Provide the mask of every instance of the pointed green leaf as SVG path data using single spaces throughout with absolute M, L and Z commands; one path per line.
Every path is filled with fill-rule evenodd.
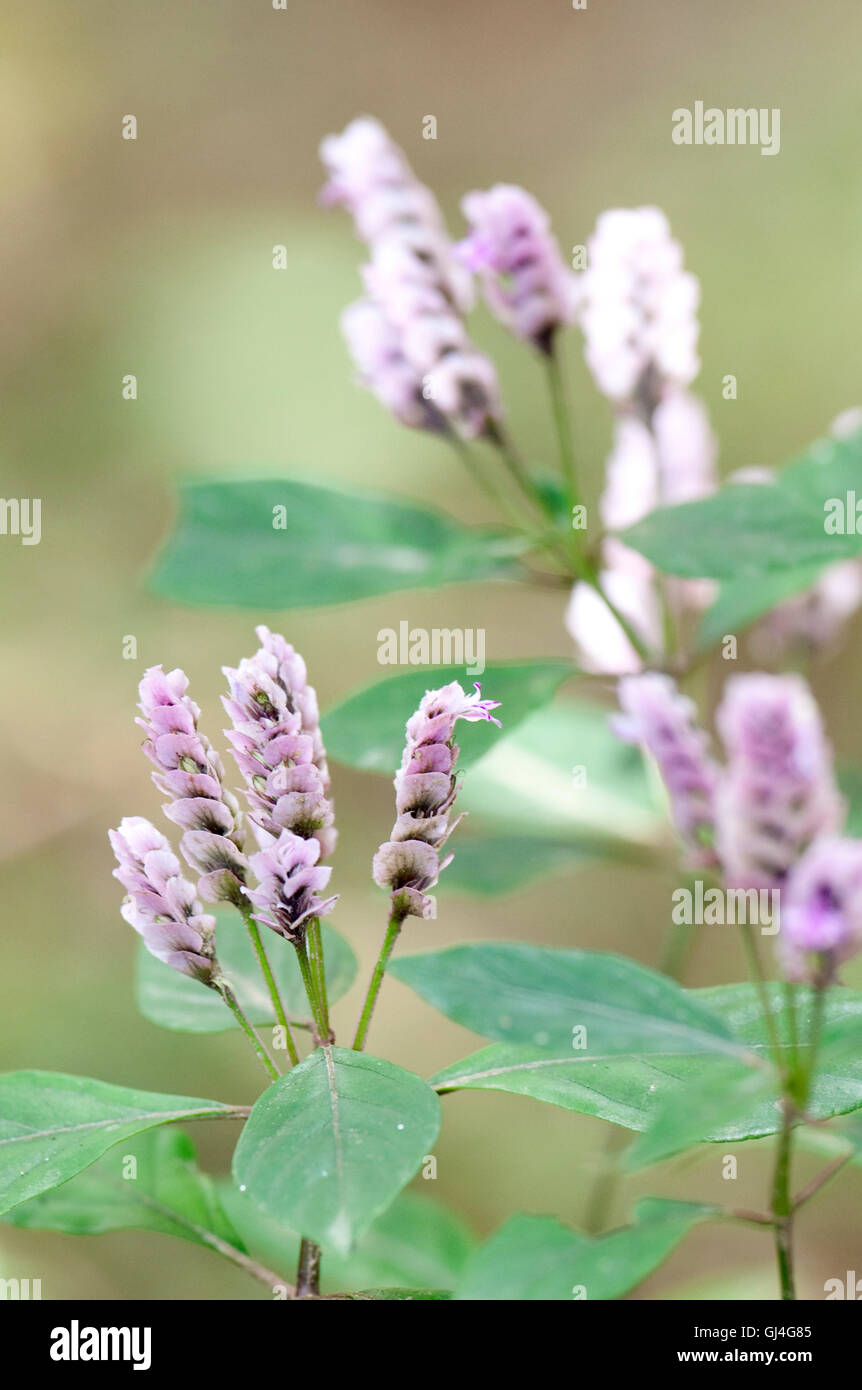
M 194 1145 L 184 1132 L 171 1128 L 147 1132 L 109 1153 L 90 1168 L 59 1186 L 13 1208 L 3 1219 L 10 1224 L 29 1229 L 51 1230 L 76 1235 L 96 1235 L 122 1229 L 144 1229 L 204 1244 L 207 1231 L 243 1251 L 245 1247 L 224 1212 L 211 1179 L 197 1168 Z
M 513 943 L 479 942 L 394 960 L 387 969 L 449 1017 L 481 1035 L 510 1043 L 526 1043 L 545 1050 L 568 1049 L 571 1056 L 586 1056 L 594 1061 L 624 1053 L 686 1054 L 705 1052 L 741 1055 L 745 1050 L 718 1016 L 668 978 L 622 957 L 603 953 L 545 948 Z
M 171 1122 L 212 1117 L 228 1117 L 238 1114 L 237 1108 L 217 1102 L 129 1089 L 96 1080 L 49 1072 L 25 1071 L 0 1076 L 0 1212 L 64 1182 L 94 1162 L 113 1145 L 144 1130 Z
M 461 1301 L 537 1301 L 608 1300 L 622 1297 L 655 1269 L 694 1226 L 719 1214 L 714 1207 L 648 1198 L 635 1209 L 635 1223 L 594 1239 L 571 1230 L 552 1217 L 523 1215 L 514 1216 L 481 1247 L 470 1260 L 454 1295 Z
M 438 1134 L 439 1100 L 431 1088 L 417 1076 L 384 1060 L 343 1048 L 319 1048 L 267 1090 L 253 1108 L 234 1154 L 234 1178 L 263 1212 L 323 1245 L 347 1252 L 414 1175 Z
M 513 576 L 513 556 L 524 548 L 520 538 L 476 528 L 465 528 L 445 516 L 413 504 L 365 493 L 338 490 L 290 478 L 190 483 L 182 489 L 179 523 L 157 561 L 150 585 L 156 592 L 185 603 L 289 610 L 346 602 L 395 591 Z

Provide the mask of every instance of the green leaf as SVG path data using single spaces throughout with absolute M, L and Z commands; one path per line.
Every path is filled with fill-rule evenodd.
M 483 835 L 459 835 L 454 845 L 455 857 L 440 879 L 439 891 L 485 896 L 504 894 L 535 880 L 560 873 L 574 871 L 602 856 L 602 849 L 584 844 L 569 843 L 524 835 L 490 833 Z
M 384 1287 L 386 1288 L 367 1289 L 341 1295 L 347 1301 L 436 1301 L 449 1300 L 453 1297 L 451 1291 L 438 1289 L 423 1289 Z
M 215 991 L 155 959 L 140 942 L 136 960 L 136 1002 L 142 1014 L 152 1022 L 171 1030 L 194 1033 L 222 1032 L 240 1025 Z M 271 1000 L 242 920 L 233 908 L 216 909 L 218 954 L 226 976 L 244 1012 L 254 1025 L 264 1026 L 276 1023 Z M 261 935 L 289 1019 L 308 1022 L 310 1013 L 294 948 L 264 927 Z M 334 1002 L 348 990 L 355 977 L 358 963 L 350 945 L 335 931 L 324 923 L 322 927 L 329 1000 Z
M 337 490 L 291 478 L 191 483 L 182 488 L 180 518 L 151 575 L 151 587 L 158 593 L 185 603 L 290 609 L 323 606 L 404 590 L 514 575 L 512 557 L 524 547 L 520 538 L 483 529 L 467 529 L 446 517 L 419 506 L 370 494 Z M 274 527 L 281 507 L 286 509 L 284 529 Z
M 326 1246 L 346 1253 L 416 1172 L 437 1136 L 440 1118 L 438 1097 L 422 1079 L 386 1061 L 347 1049 L 326 1047 L 318 1049 L 268 1089 L 254 1106 L 234 1154 L 234 1177 L 264 1213 Z
M 10 1224 L 29 1229 L 51 1230 L 76 1235 L 96 1235 L 122 1229 L 144 1229 L 206 1245 L 205 1235 L 208 1231 L 244 1252 L 245 1247 L 224 1212 L 211 1179 L 197 1168 L 194 1145 L 185 1133 L 172 1128 L 147 1132 L 105 1156 L 95 1165 L 59 1186 L 15 1207 L 3 1219 Z M 135 1158 L 134 1169 L 130 1171 L 129 1158 Z
M 481 816 L 497 828 L 534 837 L 583 842 L 593 846 L 602 841 L 653 848 L 667 837 L 666 815 L 654 799 L 639 750 L 619 740 L 608 726 L 608 710 L 596 705 L 562 699 L 528 717 L 513 734 L 506 727 L 505 704 L 501 712 L 505 734 L 471 774 L 459 796 L 459 808 Z
M 452 1289 L 476 1241 L 466 1225 L 436 1201 L 420 1193 L 405 1191 L 374 1221 L 349 1255 L 329 1250 L 322 1265 L 322 1292 L 327 1293 L 386 1288 Z M 254 1255 L 269 1267 L 292 1276 L 297 1264 L 300 1234 L 262 1213 L 233 1183 L 226 1183 L 219 1188 L 223 1204 Z
M 605 953 L 553 949 L 513 943 L 479 942 L 403 958 L 389 965 L 389 973 L 406 983 L 447 1016 L 480 1035 L 512 1043 L 527 1043 L 546 1050 L 562 1049 L 598 1060 L 629 1052 L 679 1054 L 705 1052 L 738 1054 L 745 1051 L 721 1019 L 670 979 L 622 957 Z M 586 1047 L 582 1048 L 574 1030 L 586 1028 Z
M 458 680 L 469 690 L 473 682 L 462 667 L 429 667 L 410 670 L 378 682 L 355 693 L 325 715 L 321 724 L 329 757 L 347 765 L 392 776 L 401 763 L 405 739 L 405 725 L 427 691 Z M 555 660 L 524 663 L 489 664 L 480 678 L 484 696 L 502 702 L 498 713 L 504 729 L 484 723 L 458 724 L 459 768 L 464 769 L 483 757 L 534 710 L 549 703 L 562 683 L 577 673 L 569 662 Z
M 608 1300 L 622 1297 L 656 1268 L 695 1225 L 720 1215 L 710 1206 L 647 1198 L 635 1208 L 635 1224 L 594 1238 L 570 1230 L 551 1216 L 517 1215 L 506 1222 L 470 1260 L 454 1295 L 461 1301 L 537 1301 Z
M 739 1118 L 768 1104 L 778 1116 L 780 1081 L 774 1066 L 746 1066 L 740 1062 L 710 1068 L 663 1099 L 648 1130 L 640 1136 L 626 1153 L 625 1167 L 635 1169 L 657 1162 L 702 1141 L 704 1136 L 736 1124 Z
M 754 578 L 732 579 L 722 583 L 717 596 L 702 616 L 697 637 L 698 650 L 705 650 L 719 642 L 727 635 L 739 635 L 742 631 L 782 602 L 807 590 L 814 582 L 823 567 L 819 565 L 770 572 Z
M 498 1090 L 527 1096 L 579 1113 L 595 1116 L 635 1131 L 647 1130 L 666 1105 L 695 1085 L 702 1088 L 705 1109 L 697 1114 L 698 1141 L 738 1141 L 776 1133 L 779 1121 L 771 1095 L 748 1097 L 746 1107 L 728 1117 L 709 1114 L 710 1094 L 719 1091 L 728 1063 L 719 1057 L 704 1055 L 680 1056 L 638 1055 L 639 1051 L 598 1062 L 574 1055 L 569 1044 L 555 1053 L 533 1046 L 494 1044 L 438 1072 L 431 1082 L 440 1093 L 457 1089 Z M 689 991 L 690 998 L 703 1004 L 757 1055 L 766 1056 L 769 1048 L 756 989 L 750 984 L 737 984 Z M 820 1119 L 862 1108 L 862 1062 L 845 1057 L 816 1075 L 810 1108 Z M 831 1026 L 853 1029 L 862 1015 L 862 993 L 846 990 L 832 990 L 827 998 L 825 1017 Z M 784 985 L 769 985 L 769 996 L 780 1037 L 787 1039 L 788 1014 Z M 812 992 L 799 988 L 797 1006 L 799 1036 L 806 1037 L 812 1021 Z
M 858 488 L 862 466 L 862 432 L 844 440 L 818 440 L 806 453 L 777 473 L 774 485 L 729 483 L 710 497 L 678 506 L 658 509 L 621 534 L 623 540 L 664 572 L 685 577 L 709 577 L 721 580 L 751 580 L 772 572 L 812 568 L 814 572 L 832 562 L 862 554 L 862 534 L 855 534 L 855 516 L 850 517 L 846 535 L 827 533 L 824 524 L 830 499 L 841 499 Z
M 178 1120 L 236 1115 L 238 1108 L 213 1101 L 140 1091 L 90 1079 L 49 1072 L 25 1071 L 0 1076 L 0 1212 L 64 1182 L 91 1164 L 115 1144 L 149 1128 Z

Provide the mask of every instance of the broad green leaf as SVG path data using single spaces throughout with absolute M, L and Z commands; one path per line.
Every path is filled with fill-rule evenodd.
M 537 1301 L 608 1300 L 622 1297 L 656 1268 L 694 1226 L 721 1214 L 711 1206 L 648 1198 L 635 1207 L 635 1223 L 594 1238 L 572 1231 L 550 1216 L 517 1215 L 505 1223 L 471 1258 L 454 1295 L 461 1301 Z
M 703 1055 L 681 1056 L 639 1056 L 640 1049 L 602 1062 L 579 1059 L 567 1045 L 555 1052 L 533 1046 L 494 1044 L 438 1072 L 431 1082 L 440 1093 L 457 1089 L 498 1090 L 523 1095 L 606 1120 L 635 1131 L 647 1130 L 665 1105 L 693 1085 L 701 1085 L 708 1105 L 710 1091 L 718 1088 L 728 1063 L 719 1057 Z M 723 1020 L 730 1031 L 762 1058 L 768 1054 L 768 1044 L 756 989 L 747 983 L 689 991 L 690 996 Z M 816 1076 L 811 1103 L 812 1112 L 822 1119 L 862 1108 L 862 1060 L 844 1059 Z M 717 1118 L 703 1111 L 698 1137 L 702 1141 L 737 1141 L 773 1134 L 780 1122 L 771 1095 L 764 1095 L 733 1116 Z M 862 1016 L 862 992 L 832 990 L 825 1009 L 827 1022 L 852 1028 Z M 786 1040 L 788 1027 L 787 1003 L 783 985 L 769 986 L 769 997 L 780 1036 Z M 806 1037 L 813 1017 L 811 992 L 800 988 L 796 1007 L 799 1036 Z
M 459 796 L 459 808 L 476 814 L 500 830 L 559 840 L 583 841 L 591 845 L 604 839 L 649 848 L 660 846 L 668 835 L 666 818 L 652 791 L 640 752 L 613 735 L 608 723 L 608 711 L 599 705 L 562 699 L 530 716 L 513 734 L 506 729 L 505 705 L 501 711 L 505 734 L 471 774 Z
M 697 634 L 698 649 L 704 650 L 719 642 L 727 635 L 739 636 L 746 628 L 784 601 L 805 591 L 812 585 L 823 567 L 819 565 L 769 572 L 755 578 L 731 579 L 723 582 L 716 597 L 704 613 Z
M 482 895 L 495 895 L 507 893 L 540 878 L 577 870 L 601 857 L 603 849 L 576 842 L 571 844 L 528 835 L 486 833 L 459 836 L 453 843 L 454 858 L 441 877 L 438 891 Z
M 844 440 L 817 440 L 805 454 L 777 473 L 774 484 L 743 484 L 730 482 L 708 498 L 654 511 L 621 535 L 626 544 L 637 550 L 662 571 L 687 578 L 709 577 L 721 580 L 757 580 L 769 572 L 819 568 L 862 553 L 862 533 L 856 534 L 854 514 L 849 518 L 845 534 L 832 534 L 826 531 L 827 507 L 832 499 L 844 500 L 848 493 L 855 495 L 862 472 L 862 432 Z
M 182 488 L 180 520 L 156 564 L 150 585 L 159 593 L 184 603 L 291 609 L 346 602 L 400 590 L 497 578 L 514 574 L 513 556 L 523 548 L 520 538 L 477 528 L 465 528 L 445 516 L 416 505 L 370 494 L 337 490 L 292 478 L 191 483 Z M 274 525 L 284 517 L 283 529 Z
M 195 1033 L 219 1032 L 240 1026 L 217 992 L 155 959 L 140 942 L 136 960 L 135 984 L 137 1005 L 143 1015 L 152 1022 L 172 1030 Z M 218 924 L 216 935 L 219 959 L 242 1008 L 254 1026 L 276 1024 L 271 1000 L 242 920 L 234 908 L 217 909 Z M 262 940 L 289 1019 L 308 1023 L 309 1009 L 295 951 L 291 945 L 265 928 L 261 928 Z M 329 1001 L 338 999 L 348 990 L 356 975 L 357 961 L 349 944 L 328 925 L 322 924 Z
M 725 1129 L 756 1108 L 771 1105 L 777 1119 L 781 1081 L 773 1065 L 749 1066 L 735 1062 L 718 1067 L 712 1067 L 665 1098 L 660 1105 L 648 1130 L 639 1137 L 626 1153 L 625 1166 L 632 1170 L 654 1163 L 700 1142 L 704 1136 Z
M 63 1183 L 90 1165 L 115 1144 L 149 1128 L 171 1122 L 212 1117 L 230 1117 L 243 1113 L 235 1107 L 212 1101 L 135 1090 L 91 1079 L 47 1072 L 25 1071 L 0 1076 L 0 1212 Z
M 672 980 L 620 956 L 594 952 L 555 949 L 512 943 L 479 942 L 402 958 L 389 965 L 388 970 L 449 1017 L 480 1035 L 511 1043 L 527 1043 L 544 1050 L 568 1049 L 570 1056 L 587 1056 L 594 1061 L 626 1053 L 687 1054 L 705 1052 L 739 1055 L 745 1051 L 722 1020 Z
M 175 1128 L 145 1132 L 67 1182 L 15 1207 L 3 1219 L 10 1224 L 29 1229 L 53 1230 L 75 1235 L 96 1235 L 122 1229 L 144 1229 L 207 1245 L 206 1234 L 211 1233 L 242 1251 L 245 1247 L 224 1212 L 211 1179 L 197 1168 L 195 1150 L 189 1137 Z M 127 1161 L 134 1158 L 134 1169 Z
M 424 1195 L 406 1190 L 374 1221 L 348 1256 L 330 1249 L 321 1267 L 322 1292 L 329 1293 L 386 1288 L 452 1289 L 477 1241 L 464 1223 L 437 1202 Z M 283 1271 L 292 1279 L 297 1263 L 300 1235 L 263 1214 L 233 1183 L 224 1183 L 218 1189 L 225 1208 L 253 1254 L 270 1268 Z
M 233 1168 L 236 1182 L 266 1214 L 322 1244 L 346 1253 L 417 1171 L 436 1138 L 440 1122 L 439 1101 L 432 1089 L 416 1075 L 381 1059 L 342 1048 L 318 1048 L 298 1066 L 275 1082 L 255 1104 L 235 1151 Z
M 392 775 L 400 765 L 405 741 L 405 725 L 427 691 L 457 680 L 469 691 L 474 681 L 461 666 L 416 668 L 387 678 L 357 692 L 327 713 L 322 720 L 323 733 L 329 756 L 351 767 Z M 456 731 L 460 752 L 458 767 L 463 769 L 480 759 L 536 709 L 549 703 L 562 683 L 577 673 L 569 662 L 556 660 L 525 663 L 488 665 L 480 678 L 484 697 L 502 702 L 496 714 L 501 719 L 503 730 L 492 724 L 460 722 Z

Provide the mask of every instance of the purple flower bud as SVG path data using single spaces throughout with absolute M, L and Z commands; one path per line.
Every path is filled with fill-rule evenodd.
M 341 319 L 342 332 L 357 370 L 359 381 L 402 423 L 410 427 L 423 428 L 440 427 L 422 392 L 422 374 L 412 367 L 403 352 L 399 333 L 388 321 L 377 304 L 365 298 L 345 309 Z
M 781 893 L 779 950 L 785 975 L 792 980 L 804 980 L 824 986 L 833 981 L 838 965 L 862 949 L 862 841 L 835 837 L 823 837 L 815 843 L 790 871 Z
M 692 701 L 680 693 L 671 677 L 656 672 L 623 678 L 619 684 L 619 699 L 623 714 L 611 720 L 615 732 L 627 741 L 642 744 L 655 759 L 669 795 L 673 822 L 688 847 L 692 862 L 700 867 L 717 863 L 712 845 L 714 834 L 714 802 L 718 769 L 709 753 L 707 735 L 697 726 L 695 706 Z
M 320 900 L 317 895 L 327 886 L 332 868 L 318 866 L 320 846 L 316 839 L 304 839 L 288 830 L 282 830 L 280 836 L 270 846 L 251 856 L 250 864 L 260 884 L 257 888 L 244 890 L 256 910 L 253 918 L 295 944 L 302 940 L 309 919 L 327 914 L 335 903 L 336 897 Z
M 139 684 L 141 718 L 135 719 L 148 735 L 142 747 L 157 769 L 152 778 L 158 788 L 172 799 L 163 808 L 166 816 L 184 830 L 180 845 L 187 862 L 201 874 L 198 890 L 207 901 L 237 900 L 248 862 L 243 854 L 239 806 L 233 795 L 223 786 L 224 772 L 219 756 L 198 728 L 199 708 L 186 694 L 188 679 L 180 669 L 165 673 L 160 665 L 149 669 Z
M 262 625 L 255 630 L 262 645 L 253 657 L 241 661 L 238 668 L 223 667 L 231 692 L 222 700 L 234 727 L 225 731 L 245 782 L 251 822 L 260 847 L 267 847 L 286 830 L 303 839 L 316 838 L 321 856 L 327 857 L 335 847 L 334 813 L 329 799 L 330 779 L 320 728 L 316 693 L 307 681 L 305 663 L 292 646 Z
M 377 885 L 391 889 L 394 914 L 434 917 L 436 906 L 433 898 L 426 895 L 452 857 L 440 860 L 439 851 L 458 822 L 449 820 L 457 789 L 454 770 L 459 751 L 453 740 L 457 719 L 501 723 L 490 713 L 500 702 L 481 699 L 478 682 L 475 694 L 467 694 L 457 680 L 438 690 L 428 691 L 406 725 L 407 738 L 402 763 L 395 779 L 397 818 L 389 841 L 383 843 L 374 857 L 372 873 Z
M 554 332 L 574 318 L 578 282 L 563 262 L 556 242 L 551 234 L 549 216 L 533 197 L 520 187 L 500 184 L 485 192 L 473 191 L 462 200 L 462 209 L 470 225 L 470 233 L 459 249 L 466 266 L 479 275 L 489 307 L 498 319 L 520 338 L 530 341 L 542 351 L 549 351 Z
M 141 936 L 152 955 L 183 973 L 212 986 L 219 971 L 215 955 L 215 917 L 204 912 L 193 885 L 181 876 L 179 863 L 165 837 L 145 818 L 131 817 L 122 819 L 119 829 L 109 831 L 109 838 L 119 865 L 113 872 L 129 893 L 121 909 L 123 917 Z
M 588 249 L 588 268 L 581 277 L 579 315 L 585 337 L 585 357 L 600 390 L 615 402 L 638 401 L 648 416 L 669 386 L 688 386 L 700 368 L 697 354 L 699 289 L 697 279 L 683 271 L 681 245 L 672 238 L 667 220 L 658 208 L 608 210 L 600 216 Z
M 797 675 L 744 674 L 729 679 L 715 719 L 727 751 L 727 765 L 715 798 L 717 851 L 730 887 L 767 888 L 780 885 L 791 867 L 815 838 L 838 831 L 844 818 L 844 806 L 835 784 L 830 747 L 824 736 L 819 710 L 806 682 Z

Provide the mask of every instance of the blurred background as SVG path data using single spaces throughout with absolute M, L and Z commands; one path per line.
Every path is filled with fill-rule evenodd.
M 336 319 L 358 292 L 361 251 L 345 215 L 319 209 L 318 141 L 362 112 L 378 115 L 440 198 L 454 234 L 462 234 L 461 194 L 497 181 L 523 183 L 549 208 L 563 251 L 585 241 L 604 207 L 656 203 L 666 211 L 702 286 L 702 392 L 721 440 L 723 469 L 784 460 L 820 433 L 841 409 L 862 403 L 858 58 L 862 11 L 854 0 L 727 0 L 720 6 L 681 0 L 533 1 L 289 0 L 284 12 L 261 0 L 150 0 L 145 4 L 32 2 L 6 8 L 1 47 L 4 332 L 0 341 L 3 497 L 42 497 L 42 543 L 0 537 L 5 676 L 0 693 L 2 952 L 2 1065 L 89 1073 L 112 1082 L 241 1102 L 258 1091 L 255 1065 L 237 1034 L 198 1038 L 163 1032 L 136 1015 L 132 993 L 133 933 L 123 924 L 105 831 L 123 815 L 158 812 L 133 720 L 137 681 L 147 665 L 184 666 L 211 734 L 222 728 L 220 667 L 254 650 L 253 623 L 265 620 L 304 652 L 323 707 L 383 673 L 376 662 L 378 628 L 411 625 L 486 628 L 488 660 L 571 654 L 559 592 L 498 586 L 388 597 L 354 606 L 293 613 L 184 609 L 148 594 L 143 577 L 175 514 L 177 481 L 192 477 L 290 475 L 392 490 L 478 522 L 492 515 L 449 451 L 392 423 L 373 399 L 354 386 Z M 547 1211 L 577 1225 L 602 1147 L 600 1123 L 515 1096 L 474 1093 L 446 1098 L 434 1193 L 483 1235 L 516 1209 Z M 420 949 L 484 936 L 610 949 L 654 963 L 669 914 L 669 882 L 658 873 L 594 866 L 499 901 L 443 896 L 438 923 L 410 924 L 402 949 Z M 186 1299 L 260 1297 L 255 1285 L 201 1249 L 140 1233 L 79 1240 L 0 1227 L 1 1272 L 43 1278 L 43 1297 Z M 340 907 L 334 919 L 359 953 L 363 985 L 381 935 L 384 903 L 369 879 L 370 857 L 392 822 L 391 784 L 335 767 Z M 701 1229 L 635 1295 L 639 1297 L 773 1297 L 774 1277 L 768 1239 L 739 1229 Z M 477 1041 L 389 980 L 374 1025 L 373 1050 L 426 1075 L 472 1050 Z M 859 1266 L 859 1240 L 846 1215 L 862 1192 L 862 1176 L 850 1172 L 800 1219 L 801 1293 L 822 1298 L 823 1280 Z M 472 328 L 499 365 L 513 432 L 534 459 L 554 458 L 540 367 L 479 311 Z M 671 111 L 695 103 L 781 108 L 781 154 L 765 159 L 756 147 L 678 147 L 671 142 Z M 856 700 L 847 699 L 862 675 L 857 621 L 843 649 L 813 677 L 841 760 L 862 760 Z M 622 1222 L 639 1192 L 728 1201 L 716 1150 L 638 1178 L 613 1213 Z M 566 347 L 590 496 L 596 496 L 609 437 L 609 412 L 586 378 L 575 332 Z M 688 979 L 698 985 L 743 977 L 732 936 L 696 951 Z M 761 1206 L 768 1176 L 764 1146 L 741 1147 L 735 1205 Z M 232 1133 L 199 1124 L 195 1138 L 210 1171 L 227 1171 Z M 349 1029 L 361 998 L 359 983 L 335 1010 L 336 1028 Z M 721 399 L 723 374 L 738 376 L 738 400 Z M 136 374 L 138 400 L 122 400 L 122 377 Z M 137 116 L 138 140 L 120 138 L 124 115 Z M 287 246 L 287 269 L 272 270 L 272 247 Z M 437 117 L 437 140 L 422 140 L 423 116 Z M 138 660 L 122 658 L 127 635 L 137 638 Z

